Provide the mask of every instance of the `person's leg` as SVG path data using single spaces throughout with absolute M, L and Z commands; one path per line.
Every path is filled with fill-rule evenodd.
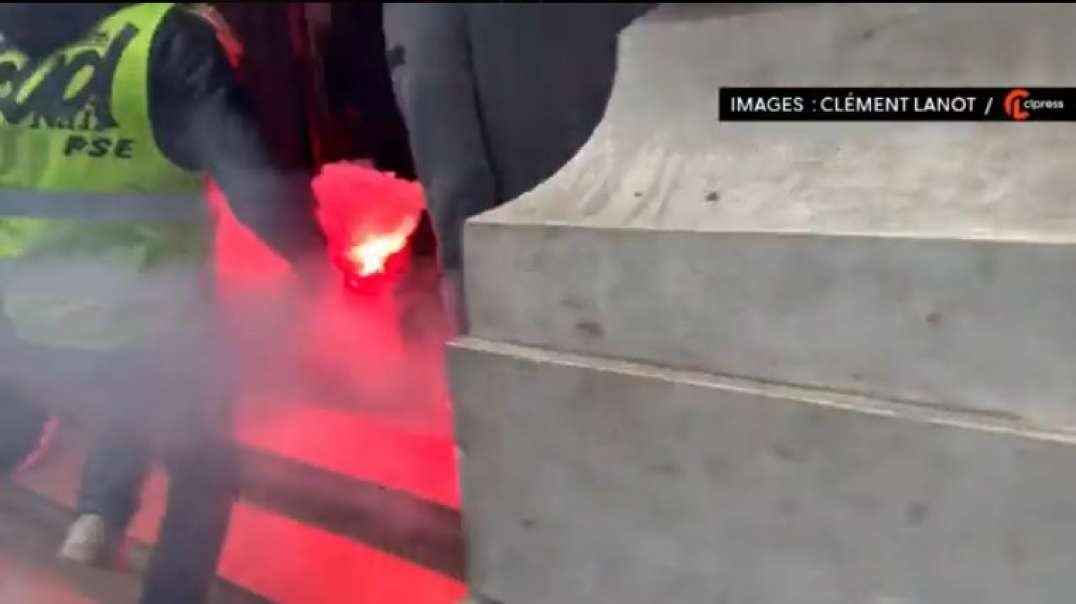
M 83 468 L 77 507 L 80 514 L 96 514 L 108 519 L 111 528 L 124 530 L 138 509 L 142 486 L 149 469 L 151 455 L 148 447 L 138 435 L 120 428 L 100 435 L 90 450 Z
M 59 553 L 60 557 L 85 564 L 109 564 L 122 543 L 128 527 L 138 509 L 143 484 L 150 468 L 151 452 L 142 435 L 136 429 L 123 423 L 116 423 L 105 432 L 97 436 L 84 463 L 77 504 L 77 518 L 70 528 Z
M 49 413 L 42 407 L 28 402 L 11 389 L 0 387 L 0 476 L 7 476 L 20 467 L 25 461 L 41 445 L 41 439 L 49 419 Z
M 19 468 L 35 450 L 42 445 L 42 438 L 50 419 L 49 410 L 29 400 L 6 381 L 12 376 L 0 374 L 0 477 L 6 477 Z M 0 311 L 0 356 L 7 364 L 26 347 L 16 340 L 7 318 Z
M 226 536 L 232 507 L 236 494 L 234 463 L 230 447 L 222 442 L 171 456 L 167 463 L 171 474 L 166 512 L 144 582 L 140 604 L 200 604 L 206 601 L 216 575 L 216 570 Z
M 171 401 L 160 424 L 170 434 L 162 436 L 163 455 L 169 474 L 169 488 L 166 509 L 156 544 L 143 584 L 140 604 L 202 604 L 207 598 L 216 576 L 216 570 L 227 533 L 232 506 L 237 494 L 237 470 L 231 434 L 231 390 L 228 386 L 227 357 L 222 350 L 203 350 L 196 337 L 190 348 L 174 340 L 172 353 L 178 361 L 163 365 L 174 368 L 182 363 L 197 379 L 195 384 L 170 383 Z M 168 383 L 175 375 L 161 377 L 160 383 Z
M 146 433 L 142 414 L 152 390 L 132 388 L 128 382 L 129 376 L 136 373 L 136 366 L 131 363 L 139 355 L 120 351 L 83 353 L 77 357 L 71 352 L 60 362 L 61 356 L 54 354 L 53 358 L 59 361 L 56 371 L 69 381 L 69 388 L 80 398 L 78 411 L 89 429 L 92 439 L 83 465 L 76 506 L 77 516 L 60 548 L 59 557 L 84 564 L 111 564 L 123 541 L 129 524 L 138 510 L 144 481 L 148 474 L 152 457 L 150 438 Z M 76 365 L 93 371 L 87 375 L 73 369 Z

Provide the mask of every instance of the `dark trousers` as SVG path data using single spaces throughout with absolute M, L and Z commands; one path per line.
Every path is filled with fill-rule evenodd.
M 78 495 L 77 509 L 79 514 L 94 514 L 103 517 L 110 534 L 118 536 L 123 534 L 138 510 L 142 487 L 151 465 L 152 453 L 147 444 L 139 435 L 121 427 L 114 426 L 103 430 L 93 442 L 84 463 Z
M 0 383 L 0 478 L 8 476 L 22 464 L 37 446 L 48 418 L 48 413 L 44 408 L 22 398 L 16 392 L 3 388 Z
M 96 352 L 49 349 L 21 343 L 0 321 L 0 383 L 13 384 L 31 400 L 38 401 L 80 418 L 100 433 L 85 466 L 79 510 L 101 513 L 115 530 L 123 530 L 137 508 L 137 499 L 149 460 L 159 452 L 169 472 L 169 491 L 166 511 L 144 581 L 141 604 L 199 604 L 206 601 L 214 579 L 235 495 L 235 467 L 229 435 L 228 392 L 220 378 L 223 356 L 213 354 L 205 347 L 212 339 L 206 331 L 194 326 L 154 347 L 136 351 Z
M 213 580 L 226 533 L 235 491 L 233 478 L 234 472 L 230 446 L 225 442 L 205 442 L 198 446 L 185 447 L 164 454 L 164 463 L 169 475 L 169 489 L 165 515 L 144 583 L 143 604 L 199 603 L 206 600 Z M 139 427 L 116 422 L 107 426 L 91 448 L 83 469 L 78 502 L 79 514 L 96 514 L 103 517 L 111 535 L 122 537 L 138 509 L 140 493 L 154 455 Z
M 235 492 L 228 446 L 211 446 L 199 451 L 191 450 L 170 457 L 165 461 L 169 469 L 170 481 L 166 511 L 143 585 L 140 604 L 195 604 L 206 602 L 216 575 L 216 569 L 226 536 Z

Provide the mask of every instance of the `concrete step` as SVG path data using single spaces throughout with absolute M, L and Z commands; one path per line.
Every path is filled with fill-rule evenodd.
M 467 338 L 455 345 L 450 356 L 457 399 L 465 502 L 467 507 L 469 582 L 474 593 L 512 604 L 595 602 L 638 604 L 697 602 L 830 604 L 960 602 L 987 604 L 1069 601 L 1076 585 L 1071 569 L 1076 559 L 1076 443 L 1071 436 L 977 415 L 748 381 Z

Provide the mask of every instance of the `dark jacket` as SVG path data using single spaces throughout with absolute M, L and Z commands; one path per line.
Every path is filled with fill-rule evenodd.
M 562 167 L 588 139 L 605 111 L 616 69 L 618 31 L 653 5 L 644 3 L 391 3 L 385 5 L 386 51 L 396 94 L 406 121 L 419 178 L 425 186 L 429 210 L 438 236 L 442 260 L 447 270 L 460 268 L 462 224 L 469 218 L 527 192 Z
M 237 218 L 283 257 L 295 261 L 320 248 L 323 239 L 315 218 L 306 175 L 287 175 L 276 167 L 223 49 L 218 43 L 214 26 L 185 9 L 171 10 L 156 33 L 151 46 L 149 103 L 151 120 L 156 142 L 167 158 L 185 169 L 209 173 L 224 191 Z M 128 3 L 0 3 L 0 34 L 6 43 L 33 57 L 43 57 L 79 39 L 106 16 Z

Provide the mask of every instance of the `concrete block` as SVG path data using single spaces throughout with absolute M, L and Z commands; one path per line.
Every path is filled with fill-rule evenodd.
M 503 228 L 480 223 L 471 230 L 468 285 L 473 334 L 483 338 L 779 382 L 866 393 L 932 405 L 953 406 L 1014 417 L 1058 427 L 1076 425 L 1076 375 L 1070 367 L 1076 351 L 1076 323 L 1071 319 L 1076 290 L 1076 246 L 991 241 L 737 233 L 658 232 L 550 227 Z
M 714 377 L 465 338 L 450 353 L 463 463 L 464 503 L 470 545 L 471 590 L 507 604 L 619 603 L 835 604 L 1068 602 L 1076 586 L 1071 569 L 1076 562 L 1076 450 L 1070 437 L 1033 431 L 1014 423 L 865 399 Z
M 717 115 L 719 86 L 1063 86 L 1076 84 L 1076 65 L 1069 58 L 1076 8 L 1068 5 L 664 5 L 621 34 L 617 75 L 606 115 L 589 141 L 561 171 L 526 195 L 467 223 L 465 261 L 471 332 L 449 354 L 462 460 L 463 499 L 472 592 L 508 604 L 776 604 L 880 604 L 1068 602 L 1076 590 L 1076 518 L 1075 379 L 1076 327 L 1070 310 L 1076 297 L 1076 214 L 1070 202 L 1076 179 L 1070 160 L 1072 124 L 984 123 L 721 123 Z
M 1070 201 L 1076 178 L 1069 161 L 1074 125 L 1035 123 L 724 123 L 717 120 L 717 90 L 724 85 L 1076 85 L 1076 65 L 1066 58 L 1076 11 L 1071 5 L 840 4 L 791 6 L 665 6 L 621 33 L 618 73 L 606 115 L 589 142 L 560 172 L 528 194 L 467 224 L 465 250 L 472 333 L 479 337 L 785 383 L 803 384 L 1020 417 L 1054 425 L 1073 425 L 1076 383 L 1067 361 L 1076 350 L 1071 314 L 1076 214 Z

